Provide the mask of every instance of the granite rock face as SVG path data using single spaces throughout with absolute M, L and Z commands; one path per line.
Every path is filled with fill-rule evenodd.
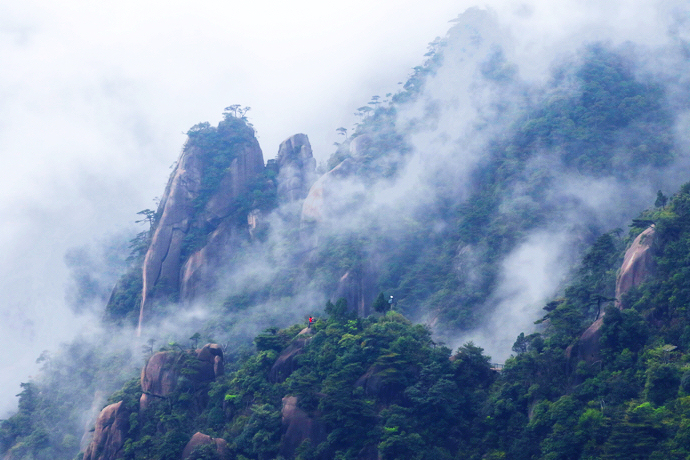
M 278 356 L 269 373 L 269 381 L 273 383 L 280 383 L 286 380 L 289 375 L 297 368 L 295 358 L 299 355 L 303 353 L 303 349 L 310 339 L 310 337 L 301 337 L 296 339 Z
M 341 215 L 346 211 L 347 207 L 343 205 L 338 192 L 344 180 L 350 173 L 354 167 L 353 160 L 346 159 L 322 176 L 312 185 L 302 206 L 301 221 L 301 228 L 302 232 L 314 225 L 325 223 L 330 217 Z
M 337 287 L 331 299 L 335 303 L 338 299 L 343 298 L 347 301 L 348 310 L 355 312 L 361 317 L 367 317 L 371 312 L 371 307 L 376 296 L 374 281 L 376 276 L 373 270 L 368 270 L 361 267 L 354 267 L 346 272 L 340 279 Z
M 305 439 L 310 439 L 312 446 L 316 446 L 326 440 L 326 428 L 324 423 L 320 420 L 316 414 L 310 415 L 298 406 L 298 398 L 295 396 L 287 396 L 282 399 L 282 408 L 281 412 L 284 435 L 281 442 L 280 450 L 280 454 L 287 458 L 292 458 L 297 448 Z
M 224 373 L 224 365 L 222 348 L 216 344 L 208 344 L 201 348 L 190 352 L 198 361 L 190 365 L 186 365 L 185 352 L 166 351 L 156 353 L 149 358 L 141 373 L 141 381 L 142 395 L 140 401 L 140 410 L 145 410 L 152 399 L 157 398 L 164 398 L 171 394 L 176 388 L 179 380 L 183 373 L 196 383 L 201 384 L 210 382 Z
M 277 191 L 280 202 L 291 202 L 300 200 L 306 197 L 312 184 L 316 179 L 316 174 L 315 172 L 316 164 L 307 135 L 303 134 L 295 134 L 281 143 L 279 149 L 276 159 L 278 167 L 278 187 Z
M 221 438 L 214 438 L 200 432 L 196 432 L 192 437 L 183 450 L 181 458 L 183 460 L 189 460 L 196 449 L 203 446 L 210 445 L 221 460 L 229 460 L 231 456 L 230 450 L 226 441 Z
M 98 416 L 92 441 L 88 446 L 84 454 L 83 460 L 114 460 L 122 457 L 125 438 L 129 429 L 129 412 L 124 408 L 122 400 L 104 408 Z
M 655 248 L 654 244 L 655 234 L 654 226 L 652 225 L 635 238 L 633 242 L 626 252 L 616 281 L 615 298 L 615 304 L 618 309 L 626 308 L 622 301 L 623 295 L 631 288 L 640 284 L 649 278 L 654 272 L 654 260 Z M 569 362 L 569 367 L 573 370 L 578 361 L 584 361 L 589 364 L 593 364 L 601 359 L 600 352 L 600 340 L 602 333 L 604 311 L 601 316 L 590 325 L 580 337 L 576 344 L 569 347 L 566 351 L 566 356 Z
M 217 129 L 208 127 L 214 137 L 191 134 L 171 176 L 157 211 L 157 224 L 143 264 L 143 284 L 139 318 L 140 329 L 154 301 L 179 300 L 182 293 L 185 300 L 190 301 L 206 287 L 213 262 L 208 253 L 218 253 L 218 247 L 232 239 L 225 233 L 235 222 L 230 223 L 239 198 L 250 190 L 251 184 L 263 173 L 264 165 L 262 152 L 251 128 L 239 120 L 228 119 L 220 123 Z M 210 239 L 214 251 L 189 246 L 189 238 L 203 238 L 203 234 L 214 234 Z
M 318 247 L 321 235 L 329 232 L 331 226 L 337 226 L 340 219 L 346 219 L 349 212 L 355 207 L 361 205 L 361 200 L 366 192 L 361 184 L 353 183 L 349 178 L 357 166 L 356 160 L 348 158 L 320 177 L 312 186 L 302 206 L 300 229 L 301 242 L 306 253 Z M 377 276 L 376 260 L 365 260 L 341 273 L 336 287 L 329 297 L 334 303 L 341 298 L 346 298 L 348 309 L 365 318 L 370 312 L 370 308 L 377 294 L 374 284 Z M 355 153 L 369 142 L 363 135 L 351 141 L 350 150 Z
M 187 304 L 191 303 L 196 299 L 203 298 L 213 291 L 216 284 L 215 269 L 222 264 L 224 259 L 232 249 L 233 245 L 237 244 L 241 238 L 240 231 L 232 222 L 222 221 L 208 237 L 206 245 L 189 256 L 180 269 L 180 301 Z
M 631 288 L 640 284 L 653 274 L 655 269 L 654 256 L 655 227 L 652 225 L 637 236 L 630 247 L 625 253 L 624 260 L 619 272 L 616 283 L 616 289 L 615 296 L 620 308 L 626 307 L 622 303 L 622 296 Z

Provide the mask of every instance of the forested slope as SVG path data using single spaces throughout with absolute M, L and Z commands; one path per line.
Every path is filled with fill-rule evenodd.
M 352 316 L 343 301 L 326 306 L 325 314 L 310 329 L 303 323 L 283 330 L 271 329 L 254 338 L 255 349 L 226 364 L 226 373 L 204 383 L 193 377 L 199 369 L 186 350 L 173 346 L 158 352 L 178 357 L 175 389 L 163 398 L 152 398 L 144 408 L 140 403 L 142 388 L 137 377 L 109 399 L 113 402 L 123 401 L 129 425 L 122 438 L 122 458 L 179 458 L 191 435 L 198 431 L 228 443 L 222 450 L 201 447 L 190 458 L 385 458 L 513 458 L 517 459 L 634 458 L 687 458 L 690 432 L 690 320 L 685 307 L 690 300 L 684 259 L 690 251 L 690 183 L 665 204 L 643 213 L 626 236 L 621 231 L 603 234 L 587 252 L 563 295 L 546 305 L 540 332 L 517 337 L 511 358 L 497 370 L 479 347 L 469 342 L 454 352 L 433 340 L 427 327 L 411 323 L 394 310 L 366 318 Z M 47 443 L 47 414 L 39 409 L 46 395 L 28 384 L 21 395 L 20 412 L 2 424 L 3 445 L 14 445 L 9 458 L 58 458 L 61 454 Z M 622 297 L 619 310 L 614 299 L 617 272 L 630 243 L 651 220 L 654 224 L 653 262 L 656 268 Z M 593 362 L 576 359 L 570 351 L 598 315 L 598 305 L 605 311 L 598 348 L 600 359 Z

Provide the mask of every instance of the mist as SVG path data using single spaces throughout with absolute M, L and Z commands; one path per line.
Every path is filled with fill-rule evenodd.
M 249 114 L 266 159 L 274 156 L 282 139 L 301 131 L 309 135 L 317 160 L 323 164 L 335 149 L 336 128 L 355 124 L 354 111 L 373 95 L 396 92 L 436 36 L 444 36 L 449 21 L 472 4 L 438 1 L 433 8 L 411 2 L 355 2 L 345 8 L 269 3 L 238 7 L 133 4 L 97 9 L 75 2 L 58 7 L 44 2 L 0 7 L 0 52 L 9 70 L 0 77 L 0 149 L 10 172 L 0 200 L 6 221 L 0 234 L 6 253 L 2 267 L 2 338 L 0 417 L 15 408 L 19 383 L 38 371 L 37 356 L 77 337 L 98 337 L 103 304 L 125 261 L 128 239 L 143 228 L 134 224 L 139 210 L 154 208 L 189 127 L 201 121 L 215 121 L 224 107 L 236 102 L 253 107 Z M 394 165 L 397 174 L 373 182 L 350 176 L 335 182 L 331 205 L 316 233 L 321 241 L 375 229 L 392 241 L 405 239 L 409 221 L 422 222 L 427 214 L 440 235 L 449 225 L 433 208 L 439 197 L 464 202 L 471 194 L 475 171 L 486 161 L 486 150 L 540 97 L 578 93 L 566 83 L 550 89 L 554 68 L 565 62 L 577 62 L 585 46 L 598 41 L 632 57 L 639 78 L 665 82 L 674 115 L 674 164 L 662 169 L 650 168 L 631 177 L 593 177 L 572 173 L 547 148 L 534 157 L 526 174 L 546 174 L 555 186 L 547 192 L 546 204 L 557 209 L 554 219 L 528 233 L 502 261 L 497 285 L 485 303 L 482 327 L 444 339 L 453 347 L 472 339 L 498 362 L 506 358 L 517 334 L 534 330 L 542 305 L 562 288 L 563 279 L 596 233 L 624 225 L 642 209 L 651 206 L 657 189 L 672 194 L 688 175 L 687 37 L 687 5 L 682 2 L 544 2 L 521 3 L 504 1 L 466 13 L 446 40 L 445 59 L 416 99 L 397 108 L 396 128 L 409 147 L 380 159 L 382 169 Z M 283 208 L 266 217 L 272 230 L 265 244 L 248 247 L 219 277 L 223 282 L 219 298 L 242 290 L 245 285 L 270 286 L 293 257 L 295 240 L 286 221 L 295 217 L 296 209 Z M 235 331 L 218 339 L 249 338 L 272 324 L 288 325 L 323 306 L 325 281 L 302 280 L 300 295 L 259 304 L 229 319 Z M 204 302 L 156 324 L 156 336 L 175 338 L 205 326 L 213 308 Z M 500 210 L 508 215 L 536 205 L 519 184 L 503 197 Z M 498 49 L 512 78 L 506 84 L 485 78 L 481 72 Z M 388 255 L 374 244 L 361 248 L 368 258 L 386 264 Z M 413 318 L 434 325 L 434 312 L 420 310 Z M 481 258 L 483 248 L 457 247 L 457 252 Z M 132 370 L 142 358 L 132 350 Z M 121 350 L 119 340 L 103 349 Z M 625 161 L 625 142 L 622 138 L 620 160 Z M 481 276 L 468 267 L 467 279 Z M 122 330 L 123 344 L 133 331 Z
M 0 84 L 0 150 L 7 172 L 0 202 L 5 221 L 0 234 L 3 245 L 1 335 L 5 352 L 0 359 L 0 417 L 15 406 L 20 383 L 38 370 L 34 362 L 43 350 L 52 349 L 98 321 L 103 305 L 82 306 L 82 314 L 75 314 L 65 296 L 74 284 L 64 256 L 75 248 L 101 245 L 109 236 L 127 234 L 124 243 L 142 228 L 134 224 L 139 210 L 155 207 L 154 197 L 159 196 L 185 139 L 183 133 L 200 121 L 217 120 L 224 107 L 236 103 L 252 106 L 251 119 L 257 128 L 265 157 L 273 157 L 281 140 L 299 131 L 312 133 L 314 149 L 322 160 L 331 152 L 337 126 L 352 124 L 354 105 L 385 87 L 394 89 L 424 52 L 426 43 L 445 30 L 445 23 L 456 14 L 454 1 L 438 2 L 432 10 L 420 2 L 396 3 L 395 9 L 385 2 L 353 2 L 346 9 L 308 3 L 255 2 L 251 5 L 208 3 L 192 7 L 181 3 L 133 2 L 94 6 L 80 1 L 56 3 L 38 1 L 0 5 L 0 54 L 4 64 Z

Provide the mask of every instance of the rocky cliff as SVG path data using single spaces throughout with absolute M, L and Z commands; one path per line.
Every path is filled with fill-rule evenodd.
M 307 196 L 310 188 L 316 179 L 316 161 L 313 157 L 311 146 L 307 135 L 303 134 L 295 134 L 281 143 L 279 149 L 276 159 L 278 167 L 278 192 L 279 200 L 283 202 L 291 202 L 303 199 Z
M 312 445 L 316 446 L 327 439 L 327 432 L 325 424 L 319 419 L 318 414 L 309 414 L 303 410 L 298 405 L 298 397 L 289 395 L 282 398 L 282 403 L 281 416 L 284 434 L 281 442 L 280 453 L 286 458 L 293 458 L 295 452 L 302 442 L 309 438 Z M 318 458 L 324 458 L 323 453 Z
M 150 357 L 142 370 L 140 379 L 141 393 L 139 411 L 143 413 L 153 398 L 165 399 L 176 390 L 181 379 L 192 381 L 194 388 L 201 388 L 223 374 L 224 370 L 223 352 L 218 344 L 207 344 L 200 349 L 185 352 L 167 351 L 159 352 Z M 92 440 L 84 452 L 84 460 L 113 460 L 122 458 L 125 441 L 129 433 L 131 412 L 127 410 L 122 400 L 103 408 L 97 419 Z M 192 437 L 184 451 L 183 458 L 190 458 L 195 448 L 212 442 L 218 454 L 223 458 L 227 458 L 227 443 L 221 439 L 213 439 L 198 432 Z M 201 391 L 193 397 L 201 397 L 202 401 L 195 401 L 200 408 L 206 405 L 206 391 Z
M 372 141 L 365 135 L 353 139 L 349 145 L 349 157 L 319 178 L 311 187 L 302 205 L 300 229 L 300 237 L 306 253 L 318 247 L 321 234 L 330 232 L 330 226 L 335 225 L 341 219 L 347 219 L 347 215 L 354 207 L 359 206 L 362 198 L 360 193 L 349 193 L 354 189 L 361 192 L 361 186 L 350 182 L 349 179 L 358 166 L 358 160 L 366 150 Z M 370 307 L 377 294 L 375 286 L 376 272 L 374 260 L 364 260 L 338 274 L 338 284 L 328 297 L 334 302 L 341 298 L 346 298 L 348 309 L 365 318 L 370 312 Z
M 338 299 L 343 298 L 347 301 L 348 310 L 355 312 L 361 317 L 367 317 L 371 312 L 371 307 L 377 294 L 375 283 L 376 272 L 369 263 L 365 266 L 360 264 L 357 266 L 351 267 L 339 280 L 337 287 L 331 296 L 331 301 L 335 303 Z
M 654 272 L 654 244 L 655 234 L 654 225 L 652 225 L 635 238 L 633 242 L 626 252 L 616 282 L 616 299 L 615 304 L 617 308 L 624 309 L 623 297 L 632 287 L 637 286 L 647 279 Z M 600 360 L 600 341 L 604 312 L 602 311 L 601 316 L 594 321 L 580 337 L 576 344 L 566 350 L 567 357 L 572 361 L 570 368 L 574 368 L 573 364 L 583 360 L 590 364 Z
M 264 170 L 263 155 L 252 129 L 243 120 L 228 116 L 216 129 L 205 124 L 190 130 L 188 140 L 168 183 L 158 209 L 156 226 L 143 265 L 143 284 L 139 317 L 140 329 L 153 303 L 159 300 L 182 300 L 190 301 L 212 282 L 209 278 L 210 268 L 214 262 L 210 255 L 217 257 L 231 241 L 232 232 L 228 230 L 235 227 L 246 216 L 237 216 L 238 202 L 242 200 Z M 204 250 L 206 244 L 212 244 L 213 250 Z
M 615 295 L 617 304 L 620 308 L 624 308 L 623 297 L 631 288 L 641 283 L 654 273 L 654 252 L 655 226 L 652 225 L 637 236 L 628 250 L 626 251 L 623 263 L 621 267 L 617 278 Z
M 338 216 L 345 212 L 346 208 L 343 198 L 338 192 L 344 181 L 354 169 L 354 163 L 351 159 L 346 159 L 318 179 L 311 187 L 303 203 L 301 217 L 301 233 L 303 237 L 307 237 L 312 233 L 314 225 L 325 223 L 329 218 Z
M 208 453 L 212 455 L 215 453 L 214 458 L 218 458 L 220 460 L 225 460 L 231 458 L 227 442 L 221 438 L 214 438 L 200 432 L 196 432 L 192 437 L 185 447 L 181 456 L 182 460 L 189 460 L 203 458 L 208 458 L 201 456 L 205 454 L 202 449 L 206 447 Z
M 83 460 L 110 460 L 121 458 L 125 440 L 129 427 L 129 413 L 125 408 L 122 401 L 105 407 L 101 412 L 97 420 L 93 438 L 91 442 L 84 453 Z
M 203 347 L 186 354 L 182 352 L 166 351 L 156 353 L 149 358 L 141 373 L 141 385 L 142 393 L 140 401 L 140 410 L 145 410 L 152 398 L 164 398 L 171 394 L 176 388 L 179 380 L 182 376 L 198 384 L 209 383 L 224 373 L 223 351 L 218 344 L 207 344 Z M 187 359 L 191 355 L 197 359 L 192 361 Z

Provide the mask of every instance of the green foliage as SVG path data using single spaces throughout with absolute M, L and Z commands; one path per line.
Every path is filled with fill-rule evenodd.
M 95 392 L 113 391 L 135 372 L 130 363 L 132 358 L 129 352 L 108 352 L 106 343 L 89 343 L 83 340 L 75 340 L 72 344 L 62 346 L 53 354 L 43 353 L 38 360 L 42 366 L 41 379 L 22 383 L 17 412 L 5 420 L 0 420 L 0 456 L 20 460 L 72 460 L 79 451 L 79 438 L 83 433 L 83 415 L 90 410 Z
M 331 317 L 336 320 L 344 320 L 353 319 L 356 317 L 356 313 L 349 311 L 346 299 L 340 297 L 334 305 L 329 299 L 325 307 L 325 313 Z
M 412 324 L 397 312 L 389 312 L 377 320 L 335 314 L 325 321 L 319 319 L 308 336 L 296 336 L 301 326 L 282 330 L 270 328 L 255 338 L 256 352 L 245 358 L 237 370 L 217 380 L 210 387 L 200 388 L 180 380 L 173 394 L 164 399 L 152 398 L 145 412 L 139 412 L 138 401 L 141 391 L 135 378 L 110 399 L 122 400 L 132 413 L 125 446 L 125 457 L 129 459 L 150 458 L 176 458 L 193 432 L 198 431 L 227 439 L 233 458 L 269 459 L 278 457 L 282 444 L 281 399 L 287 396 L 297 396 L 297 406 L 324 431 L 321 439 L 304 439 L 289 459 L 340 458 L 355 459 L 363 449 L 374 449 L 383 458 L 446 459 L 469 446 L 479 452 L 480 441 L 468 431 L 480 416 L 480 409 L 486 400 L 486 392 L 496 376 L 481 348 L 469 343 L 460 348 L 451 361 L 449 349 L 434 344 L 426 327 Z M 307 339 L 292 371 L 285 382 L 279 383 L 271 381 L 271 369 L 279 356 L 298 339 Z M 198 459 L 215 458 L 215 451 L 201 448 L 193 453 Z M 175 366 L 190 367 L 187 352 L 167 352 L 180 354 Z
M 374 302 L 373 306 L 373 310 L 380 313 L 384 313 L 390 309 L 390 306 L 385 297 L 383 293 L 384 292 L 379 293 L 379 294 Z
M 664 404 L 667 400 L 675 398 L 677 396 L 680 383 L 680 371 L 677 366 L 669 364 L 652 364 L 646 371 L 647 376 L 644 393 L 644 398 L 660 406 Z
M 143 287 L 142 272 L 141 266 L 137 266 L 131 268 L 122 276 L 113 289 L 105 310 L 105 318 L 116 324 L 127 324 L 134 325 L 138 321 L 138 317 Z
M 571 205 L 551 200 L 549 193 L 556 185 L 560 172 L 554 172 L 554 162 L 566 172 L 597 178 L 604 176 L 625 180 L 633 179 L 640 167 L 662 167 L 672 160 L 672 114 L 666 109 L 664 89 L 660 84 L 641 80 L 635 72 L 635 64 L 626 55 L 602 44 L 593 44 L 581 51 L 578 57 L 554 70 L 548 90 L 525 107 L 525 113 L 507 129 L 502 139 L 491 142 L 487 148 L 489 158 L 472 175 L 466 196 L 458 197 L 456 188 L 441 181 L 435 185 L 433 206 L 401 225 L 394 238 L 378 233 L 374 223 L 371 229 L 362 229 L 368 238 L 353 238 L 325 242 L 322 257 L 316 264 L 321 268 L 336 264 L 329 276 L 336 280 L 346 271 L 360 267 L 356 261 L 347 264 L 348 255 L 384 254 L 383 268 L 374 284 L 376 290 L 392 292 L 400 301 L 399 310 L 410 316 L 439 315 L 439 334 L 451 338 L 458 329 L 472 329 L 480 319 L 486 302 L 496 287 L 502 259 L 525 240 L 527 234 L 572 213 Z M 397 174 L 397 158 L 404 157 L 410 150 L 405 138 L 396 138 L 395 113 L 406 101 L 414 100 L 427 78 L 442 61 L 445 45 L 439 41 L 433 47 L 428 63 L 416 69 L 402 92 L 388 106 L 376 100 L 349 140 L 341 144 L 329 163 L 329 168 L 348 158 L 351 172 L 364 182 Z M 618 230 L 600 236 L 583 263 L 576 283 L 572 283 L 568 303 L 553 316 L 577 329 L 601 313 L 613 297 L 617 265 L 610 258 L 620 259 L 623 242 Z M 497 48 L 482 69 L 483 78 L 497 85 L 508 84 L 516 73 Z M 367 142 L 358 143 L 357 158 L 350 158 L 348 144 L 359 136 L 367 136 Z M 598 234 L 602 231 L 584 215 L 585 224 Z
M 187 458 L 189 460 L 222 460 L 220 456 L 217 451 L 215 444 L 205 444 L 196 447 Z
M 491 390 L 486 408 L 488 415 L 482 430 L 487 442 L 487 454 L 526 459 L 686 458 L 688 454 L 682 442 L 687 439 L 688 413 L 686 364 L 690 359 L 685 337 L 690 323 L 685 307 L 690 300 L 684 289 L 688 245 L 686 241 L 690 224 L 686 203 L 690 187 L 686 184 L 663 208 L 645 212 L 638 221 L 645 227 L 632 229 L 631 239 L 652 222 L 656 222 L 653 251 L 656 270 L 623 298 L 624 304 L 635 307 L 622 310 L 608 304 L 600 331 L 599 352 L 602 359 L 592 363 L 573 359 L 572 350 L 568 371 L 562 370 L 565 347 L 574 343 L 595 317 L 592 307 L 603 296 L 605 304 L 611 301 L 615 269 L 620 266 L 623 250 L 620 239 L 613 233 L 602 235 L 584 256 L 563 296 L 547 304 L 543 333 L 517 337 L 513 350 L 517 355 L 508 360 Z
M 267 351 L 271 350 L 277 352 L 282 351 L 288 344 L 291 338 L 286 332 L 274 327 L 266 330 L 261 334 L 257 336 L 254 340 L 257 350 L 262 351 Z
M 602 352 L 607 359 L 612 359 L 625 349 L 635 352 L 639 351 L 644 345 L 649 335 L 649 327 L 647 322 L 640 315 L 637 311 L 630 309 L 621 311 L 614 307 L 610 307 L 606 311 L 604 318 L 601 338 Z

